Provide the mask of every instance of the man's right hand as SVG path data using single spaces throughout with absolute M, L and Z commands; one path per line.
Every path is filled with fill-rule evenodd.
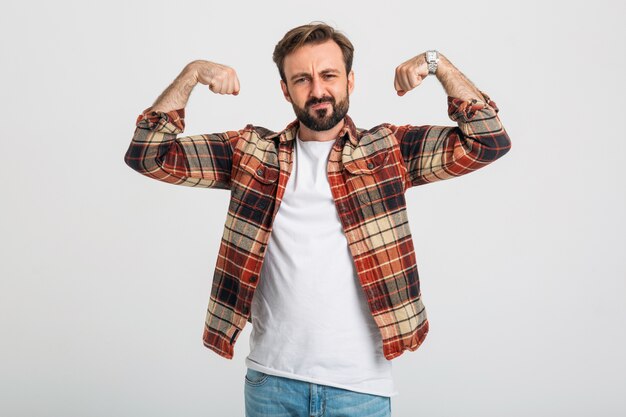
M 229 94 L 238 95 L 240 87 L 238 78 L 236 72 L 233 68 L 213 62 L 199 60 L 190 64 L 195 70 L 197 81 L 202 84 L 207 85 L 212 92 L 219 94 Z
M 161 94 L 150 108 L 145 111 L 153 111 L 168 112 L 172 110 L 177 110 L 185 107 L 190 96 L 191 92 L 197 83 L 207 85 L 212 92 L 219 94 L 228 94 L 237 95 L 240 89 L 238 77 L 234 69 L 230 67 L 208 61 L 198 60 L 188 64 L 166 90 Z

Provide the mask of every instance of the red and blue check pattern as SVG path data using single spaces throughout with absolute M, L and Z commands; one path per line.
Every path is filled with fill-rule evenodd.
M 467 101 L 448 96 L 448 115 L 458 126 L 422 126 L 382 124 L 368 130 L 356 128 L 350 117 L 346 115 L 344 127 L 330 151 L 327 172 L 332 194 L 371 313 L 380 330 L 385 357 L 390 360 L 402 354 L 405 350 L 414 351 L 422 344 L 430 328 L 421 295 L 413 243 L 406 211 L 405 192 L 411 187 L 463 175 L 485 166 L 507 153 L 512 144 L 497 115 L 499 107 L 483 92 L 484 101 Z M 206 346 L 225 358 L 233 358 L 235 342 L 247 322 L 251 322 L 250 309 L 274 218 L 282 200 L 293 163 L 294 140 L 299 125 L 296 119 L 279 133 L 251 124 L 237 131 L 181 137 L 184 127 L 184 109 L 164 113 L 147 110 L 138 117 L 135 132 L 125 156 L 126 164 L 145 176 L 176 185 L 228 189 L 231 193 L 227 216 L 214 272 L 203 337 Z

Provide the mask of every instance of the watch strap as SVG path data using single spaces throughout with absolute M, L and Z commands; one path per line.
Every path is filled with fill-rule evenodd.
M 428 71 L 430 75 L 434 75 L 436 72 L 438 66 L 439 56 L 438 52 L 435 50 L 430 50 L 426 52 L 426 60 L 428 67 Z

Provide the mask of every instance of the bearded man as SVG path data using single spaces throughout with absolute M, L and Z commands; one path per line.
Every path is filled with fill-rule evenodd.
M 228 214 L 217 259 L 203 334 L 204 344 L 218 354 L 231 360 L 237 339 L 247 322 L 251 322 L 250 352 L 246 359 L 245 392 L 245 416 L 390 416 L 392 396 L 398 394 L 392 379 L 391 360 L 422 345 L 429 327 L 421 294 L 413 244 L 406 210 L 405 193 L 411 187 L 463 175 L 483 167 L 506 154 L 511 143 L 499 119 L 497 105 L 465 77 L 445 56 L 434 50 L 418 54 L 396 68 L 394 86 L 399 96 L 407 93 L 431 76 L 440 82 L 448 96 L 448 114 L 457 126 L 420 126 L 383 123 L 369 129 L 357 128 L 347 112 L 356 81 L 352 67 L 354 47 L 347 37 L 326 24 L 318 23 L 293 28 L 276 45 L 273 57 L 279 71 L 281 89 L 297 118 L 279 133 L 251 124 L 239 130 L 183 137 L 185 107 L 192 89 L 198 84 L 206 85 L 213 93 L 238 95 L 240 87 L 235 69 L 203 59 L 191 62 L 153 104 L 140 115 L 124 162 L 145 176 L 172 184 L 231 190 Z

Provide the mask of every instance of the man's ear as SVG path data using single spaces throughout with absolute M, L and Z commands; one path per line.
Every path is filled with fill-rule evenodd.
M 281 88 L 284 96 L 286 100 L 290 103 L 292 102 L 287 87 L 286 83 L 281 79 L 280 82 Z
M 351 70 L 349 74 L 348 75 L 348 90 L 349 94 L 351 94 L 354 88 L 354 70 Z

